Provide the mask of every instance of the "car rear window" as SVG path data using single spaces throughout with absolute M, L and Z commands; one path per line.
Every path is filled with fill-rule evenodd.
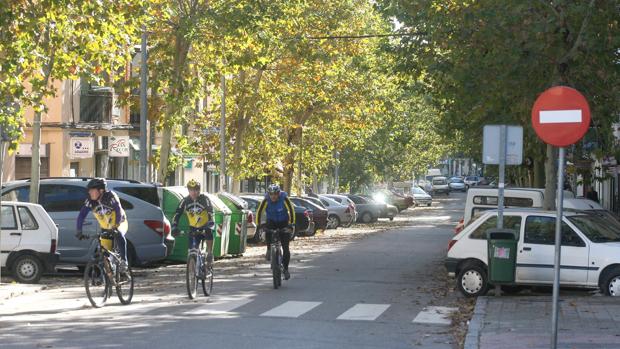
M 156 187 L 151 187 L 135 186 L 133 187 L 114 187 L 112 191 L 117 191 L 129 195 L 147 202 L 155 206 L 159 206 L 159 198 Z
M 533 207 L 533 199 L 529 198 L 511 197 L 504 197 L 504 206 L 509 207 L 509 206 L 516 207 Z M 498 206 L 498 196 L 475 196 L 473 199 L 473 203 L 479 205 L 491 205 Z
M 31 212 L 27 207 L 23 206 L 19 206 L 18 211 L 22 227 L 22 230 L 37 230 L 39 227 Z

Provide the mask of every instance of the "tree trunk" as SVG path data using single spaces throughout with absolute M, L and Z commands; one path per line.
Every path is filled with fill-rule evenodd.
M 173 73 L 170 91 L 172 102 L 166 106 L 165 118 L 163 122 L 162 141 L 160 152 L 160 162 L 158 172 L 158 179 L 164 186 L 168 173 L 168 164 L 170 156 L 170 152 L 172 145 L 172 138 L 175 125 L 171 120 L 177 116 L 178 104 L 183 97 L 183 85 L 182 87 L 183 75 L 186 69 L 187 61 L 190 45 L 183 36 L 183 33 L 177 32 L 175 39 L 174 73 Z
M 557 187 L 556 178 L 557 180 L 556 171 L 556 163 L 557 153 L 555 148 L 551 145 L 547 145 L 546 148 L 545 175 L 545 189 L 543 205 L 543 209 L 548 210 L 554 210 L 556 206 L 556 197 Z
M 544 188 L 545 180 L 545 174 L 544 170 L 545 162 L 544 160 L 536 159 L 535 161 L 534 159 L 533 170 L 533 187 L 536 188 Z
M 40 169 L 41 165 L 40 156 L 41 128 L 41 120 L 42 114 L 40 111 L 35 113 L 33 121 L 32 134 L 31 174 L 31 179 L 29 197 L 29 201 L 32 203 L 38 203 L 40 182 Z M 44 77 L 43 84 L 44 88 L 47 88 L 54 65 L 55 61 L 55 50 L 51 49 L 50 59 L 44 69 Z M 43 44 L 47 52 L 50 46 L 49 28 L 48 27 L 46 34 L 45 40 Z

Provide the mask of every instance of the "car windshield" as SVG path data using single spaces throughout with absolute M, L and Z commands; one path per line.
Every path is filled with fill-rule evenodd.
M 579 228 L 591 241 L 597 243 L 612 242 L 616 242 L 620 241 L 620 223 L 616 220 L 597 214 L 588 214 L 586 215 L 577 215 L 568 217 L 569 221 Z
M 420 188 L 414 188 L 413 190 L 414 194 L 426 194 L 426 192 Z

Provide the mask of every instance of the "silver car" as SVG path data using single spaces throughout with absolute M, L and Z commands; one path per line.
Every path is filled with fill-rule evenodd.
M 119 196 L 122 206 L 126 213 L 128 221 L 127 246 L 129 263 L 133 265 L 141 265 L 159 261 L 165 259 L 171 252 L 174 245 L 174 239 L 171 235 L 170 223 L 165 217 L 159 205 L 159 198 L 157 188 L 153 185 L 127 180 L 107 180 L 108 188 L 114 191 Z M 39 202 L 59 227 L 58 250 L 60 254 L 59 264 L 72 265 L 85 265 L 92 257 L 91 240 L 79 240 L 75 237 L 77 216 L 87 197 L 86 185 L 91 178 L 50 178 L 41 180 Z M 25 202 L 29 200 L 30 180 L 19 180 L 7 183 L 2 189 L 2 200 L 8 200 Z M 100 227 L 90 212 L 84 223 L 83 231 L 85 235 L 93 235 Z
M 319 200 L 328 211 L 328 222 L 327 229 L 336 229 L 341 226 L 345 227 L 349 227 L 354 222 L 355 218 L 354 209 L 348 204 L 342 204 L 339 202 L 326 196 L 321 195 L 318 199 L 314 198 L 307 198 L 310 199 Z
M 349 206 L 353 216 L 353 222 L 356 222 L 358 218 L 358 213 L 356 205 L 351 199 L 344 195 L 332 194 L 326 194 L 320 196 L 323 197 L 331 199 L 343 205 Z

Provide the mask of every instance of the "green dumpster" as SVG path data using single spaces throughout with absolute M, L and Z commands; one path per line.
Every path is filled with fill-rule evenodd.
M 242 199 L 232 194 L 224 192 L 218 194 L 218 196 L 228 207 L 232 211 L 229 235 L 228 255 L 241 255 L 245 252 L 247 236 L 247 222 L 249 210 L 248 209 L 248 204 Z
M 214 221 L 215 225 L 214 232 L 214 243 L 213 248 L 214 258 L 225 256 L 228 252 L 228 248 L 230 235 L 229 236 L 231 217 L 231 211 L 222 200 L 215 195 L 206 193 L 214 208 Z
M 515 279 L 516 263 L 516 255 L 518 236 L 516 231 L 508 229 L 489 229 L 487 232 L 488 256 L 489 284 L 509 284 L 514 283 Z
M 213 217 L 215 225 L 214 230 L 214 248 L 213 246 L 214 257 L 220 257 L 226 254 L 228 247 L 228 234 L 230 223 L 230 217 L 231 211 L 217 196 L 205 193 L 211 201 L 214 208 L 214 212 Z M 188 195 L 187 189 L 182 186 L 162 187 L 162 209 L 166 217 L 171 221 L 182 198 Z M 178 227 L 182 234 L 177 237 L 173 251 L 167 259 L 182 262 L 187 261 L 188 239 L 187 233 L 189 230 L 187 219 L 184 214 L 179 221 Z

